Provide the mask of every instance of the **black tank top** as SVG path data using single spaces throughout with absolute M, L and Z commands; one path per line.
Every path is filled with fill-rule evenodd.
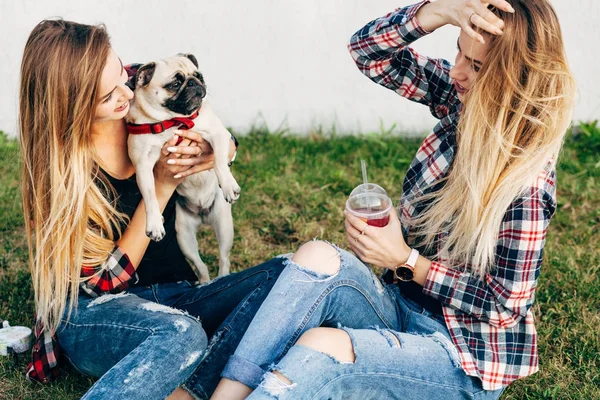
M 130 286 L 151 285 L 149 284 L 186 280 L 195 281 L 197 278 L 178 246 L 175 229 L 175 206 L 178 194 L 174 192 L 163 212 L 165 232 L 165 238 L 158 242 L 151 241 L 136 271 L 139 278 L 138 282 Z M 131 218 L 138 205 L 143 199 L 137 185 L 135 175 L 129 178 L 121 180 L 114 178 L 104 171 L 100 170 L 114 188 L 118 197 L 116 206 L 117 210 L 126 214 Z M 126 226 L 121 226 L 122 233 Z M 107 197 L 112 198 L 112 194 Z

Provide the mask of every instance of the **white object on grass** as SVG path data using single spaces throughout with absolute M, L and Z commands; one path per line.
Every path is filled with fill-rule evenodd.
M 0 329 L 0 356 L 6 356 L 12 353 L 23 353 L 31 349 L 32 335 L 32 330 L 29 328 L 21 326 L 10 327 L 6 321 L 5 321 Z

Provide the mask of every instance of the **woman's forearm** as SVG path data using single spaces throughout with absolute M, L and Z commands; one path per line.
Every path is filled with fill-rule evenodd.
M 419 255 L 415 264 L 414 275 L 413 280 L 420 285 L 424 286 L 427 280 L 427 277 L 432 264 L 430 260 L 421 255 Z
M 433 1 L 421 7 L 416 14 L 416 17 L 420 25 L 425 31 L 432 32 L 438 28 L 448 24 L 448 19 L 444 11 L 444 3 L 437 1 Z
M 137 269 L 149 244 L 150 240 L 146 233 L 146 208 L 143 200 L 141 200 L 131 219 L 129 224 L 123 233 L 121 237 L 116 243 L 128 257 L 133 266 Z M 166 206 L 173 192 L 172 190 L 162 189 L 157 185 L 156 192 L 161 213 Z

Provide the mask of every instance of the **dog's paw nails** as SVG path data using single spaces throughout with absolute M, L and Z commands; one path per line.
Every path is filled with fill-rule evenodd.
M 236 185 L 229 187 L 225 189 L 222 188 L 223 195 L 226 201 L 231 204 L 235 202 L 239 197 L 241 192 L 241 188 L 236 184 Z
M 210 281 L 210 277 L 206 276 L 208 277 L 202 276 L 199 280 L 200 283 L 202 284 L 209 283 Z
M 238 200 L 239 197 L 241 193 L 241 188 L 237 187 L 237 189 L 234 189 L 232 200 L 232 203 Z
M 164 227 L 160 226 L 160 228 L 151 229 L 147 229 L 146 231 L 146 235 L 152 240 L 156 242 L 160 241 L 164 238 L 165 234 L 165 230 Z
M 239 197 L 239 193 L 237 194 L 232 195 L 234 196 L 226 196 L 225 198 L 227 202 L 231 204 L 235 203 L 238 199 Z

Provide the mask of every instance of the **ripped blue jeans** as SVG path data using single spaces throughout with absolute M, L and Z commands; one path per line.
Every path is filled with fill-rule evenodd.
M 340 271 L 330 276 L 306 269 L 290 260 L 250 325 L 234 354 L 229 360 L 222 377 L 241 382 L 255 390 L 248 399 L 379 399 L 497 399 L 503 390 L 484 391 L 479 380 L 466 375 L 460 366 L 458 353 L 450 338 L 442 316 L 432 314 L 401 294 L 397 285 L 385 285 L 359 260 L 350 253 L 338 249 L 341 262 Z M 339 362 L 330 356 L 301 345 L 294 345 L 300 336 L 309 329 L 320 326 L 337 327 L 346 331 L 350 337 L 356 358 L 354 362 Z M 277 371 L 290 381 L 286 382 L 271 371 Z
M 283 259 L 276 258 L 258 266 L 214 280 L 208 284 L 196 286 L 186 281 L 133 287 L 122 294 L 101 296 L 95 299 L 80 294 L 77 308 L 68 321 L 64 320 L 58 330 L 58 339 L 65 357 L 82 374 L 100 378 L 81 399 L 87 400 L 95 399 L 164 399 L 180 385 L 196 399 L 208 399 L 219 382 L 222 369 L 238 344 L 251 320 L 272 287 L 283 267 Z

